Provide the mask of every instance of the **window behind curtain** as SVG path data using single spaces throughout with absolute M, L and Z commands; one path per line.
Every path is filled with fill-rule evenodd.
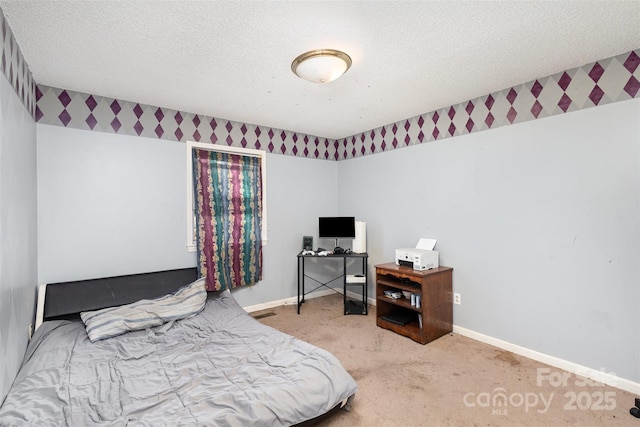
M 221 151 L 210 151 L 216 147 L 209 145 L 202 148 L 191 147 L 190 152 L 195 213 L 198 265 L 201 276 L 207 276 L 207 290 L 219 290 L 254 284 L 262 278 L 262 252 L 264 224 L 264 170 L 264 157 Z

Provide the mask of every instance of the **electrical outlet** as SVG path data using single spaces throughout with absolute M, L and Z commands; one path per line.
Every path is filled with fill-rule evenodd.
M 28 332 L 29 338 L 30 341 L 31 339 L 34 331 L 33 330 L 33 323 L 30 323 L 29 326 Z
M 454 297 L 453 300 L 454 304 L 460 305 L 461 303 L 461 297 L 460 293 L 454 293 Z

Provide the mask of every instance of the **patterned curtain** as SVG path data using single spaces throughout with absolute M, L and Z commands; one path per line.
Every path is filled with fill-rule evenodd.
M 261 235 L 262 213 L 262 175 L 260 158 L 207 150 L 193 149 L 194 198 L 196 211 L 198 268 L 201 277 L 206 277 L 207 291 L 221 290 L 254 284 L 262 279 L 262 244 Z

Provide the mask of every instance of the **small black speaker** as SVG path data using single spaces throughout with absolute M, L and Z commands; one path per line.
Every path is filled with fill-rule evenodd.
M 313 250 L 313 237 L 311 236 L 304 236 L 303 239 L 303 250 Z

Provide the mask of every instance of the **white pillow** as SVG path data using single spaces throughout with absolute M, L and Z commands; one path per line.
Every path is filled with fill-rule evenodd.
M 159 298 L 150 300 L 144 299 L 130 304 L 93 311 L 81 312 L 80 316 L 85 325 L 87 333 L 91 342 L 113 337 L 131 331 L 145 329 L 160 325 L 171 320 L 183 319 L 198 313 L 203 309 L 207 298 L 207 293 L 205 287 L 205 278 L 201 278 L 172 293 Z

